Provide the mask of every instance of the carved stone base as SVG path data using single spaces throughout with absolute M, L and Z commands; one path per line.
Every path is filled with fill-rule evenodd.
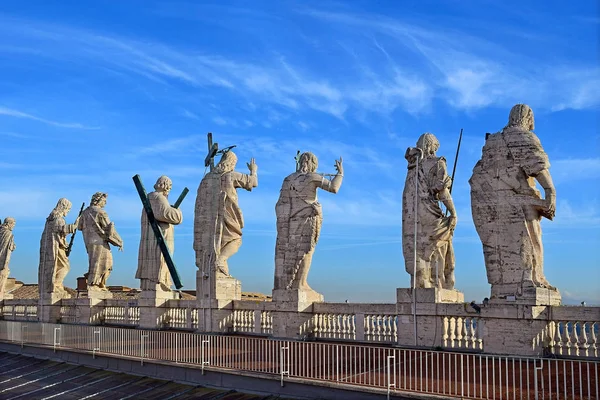
M 416 303 L 464 303 L 464 294 L 456 289 L 452 290 L 433 288 L 417 288 L 415 293 L 416 295 Z M 409 288 L 397 288 L 397 303 L 413 303 L 413 289 Z
M 197 296 L 198 300 L 223 300 L 228 301 L 237 300 L 241 300 L 241 282 L 238 280 L 230 276 L 227 277 L 219 274 L 211 279 L 208 276 L 204 277 L 201 271 L 197 271 Z M 215 283 L 211 284 L 211 280 Z
M 75 304 L 78 311 L 78 323 L 88 324 L 93 325 L 100 324 L 102 318 L 104 307 L 104 299 L 96 298 L 78 298 L 75 300 Z
M 113 295 L 110 291 L 106 290 L 90 289 L 92 288 L 88 287 L 88 291 L 84 292 L 86 297 L 90 299 L 96 299 L 100 300 L 107 299 L 112 299 Z
M 173 291 L 165 291 L 161 289 L 159 285 L 157 285 L 157 290 L 151 291 L 153 290 L 143 290 L 140 294 L 139 299 L 152 300 L 164 300 L 179 299 L 180 295 L 179 292 Z
M 61 315 L 60 317 L 61 300 L 63 299 L 70 298 L 70 295 L 65 291 L 61 291 L 61 292 L 43 293 L 38 303 L 38 316 L 40 322 L 57 323 L 60 321 Z
M 2 300 L 10 300 L 14 298 L 13 294 L 6 293 L 2 296 Z
M 559 291 L 545 288 L 535 287 L 530 283 L 526 284 L 493 284 L 491 287 L 491 292 L 490 303 L 497 304 L 512 304 L 535 305 L 560 305 L 562 299 Z
M 324 296 L 321 294 L 311 289 L 278 289 L 272 291 L 272 301 L 275 302 L 280 303 L 282 309 L 288 309 L 298 311 L 304 311 L 314 303 L 320 302 L 324 302 Z

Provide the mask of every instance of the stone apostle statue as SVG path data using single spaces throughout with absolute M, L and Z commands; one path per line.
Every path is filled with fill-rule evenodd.
M 16 249 L 16 247 L 12 230 L 15 226 L 16 222 L 14 218 L 8 217 L 4 219 L 4 223 L 0 225 L 0 301 L 4 298 L 5 285 L 10 272 L 9 268 L 9 264 L 12 252 Z
M 475 166 L 469 182 L 471 187 L 471 206 L 474 223 L 482 244 L 488 279 L 492 287 L 492 298 L 504 298 L 508 296 L 522 297 L 527 288 L 544 288 L 559 296 L 558 291 L 546 280 L 543 270 L 544 265 L 541 227 L 540 223 L 542 216 L 552 220 L 555 214 L 556 194 L 549 170 L 550 165 L 549 160 L 536 134 L 532 132 L 534 128 L 534 115 L 530 107 L 524 104 L 517 104 L 511 109 L 507 126 L 498 133 L 486 135 L 486 141 L 482 151 L 482 156 Z M 536 188 L 535 179 L 545 191 L 544 199 Z
M 67 224 L 64 219 L 71 209 L 72 204 L 67 198 L 60 198 L 56 206 L 47 218 L 40 242 L 40 258 L 38 284 L 39 286 L 40 298 L 52 293 L 64 298 L 71 297 L 65 290 L 63 284 L 64 279 L 70 268 L 70 264 L 66 252 L 68 246 L 66 238 L 68 234 L 72 234 L 76 231 L 79 221 L 79 216 L 74 224 Z
M 171 292 L 171 281 L 170 274 L 165 260 L 159 247 L 157 239 L 150 224 L 145 210 L 142 210 L 141 223 L 141 235 L 138 260 L 138 268 L 135 277 L 141 280 L 141 289 L 147 291 L 154 291 Z M 154 186 L 155 191 L 148 194 L 148 199 L 150 203 L 154 216 L 161 231 L 168 249 L 172 253 L 174 249 L 174 229 L 173 225 L 177 225 L 181 223 L 183 219 L 181 210 L 171 206 L 168 201 L 168 196 L 172 186 L 172 180 L 166 176 L 161 176 Z
M 90 205 L 83 211 L 77 228 L 82 232 L 89 260 L 89 269 L 87 274 L 88 291 L 108 291 L 106 284 L 107 279 L 112 270 L 113 264 L 113 260 L 110 245 L 117 246 L 122 251 L 123 242 L 120 236 L 115 229 L 113 221 L 111 222 L 104 208 L 107 201 L 107 193 L 97 192 L 92 197 Z
M 220 276 L 229 277 L 228 259 L 239 250 L 242 242 L 242 230 L 244 223 L 242 212 L 238 204 L 237 188 L 242 188 L 249 191 L 258 186 L 257 167 L 254 158 L 247 164 L 250 175 L 234 171 L 237 161 L 237 157 L 231 150 L 224 153 L 216 167 L 203 178 L 199 186 L 195 206 L 194 235 L 194 249 L 196 253 L 196 266 L 205 274 L 209 274 L 209 267 Z
M 454 275 L 455 261 L 452 242 L 453 235 L 457 220 L 455 208 L 450 193 L 451 179 L 448 175 L 445 157 L 435 156 L 440 144 L 436 137 L 430 133 L 425 133 L 419 137 L 416 148 L 408 148 L 405 154 L 408 164 L 408 168 L 402 200 L 402 240 L 406 271 L 411 275 L 411 288 L 413 283 L 419 288 L 436 288 L 453 290 L 455 282 Z M 416 276 L 414 276 L 415 217 L 417 221 L 416 227 L 417 231 L 416 252 L 417 261 Z M 449 212 L 449 217 L 445 216 L 439 203 L 443 203 Z M 418 180 L 418 193 L 415 193 L 415 180 Z M 419 159 L 417 170 L 417 157 L 423 157 Z
M 322 189 L 332 193 L 337 193 L 341 186 L 343 178 L 343 172 L 342 159 L 336 160 L 335 165 L 337 173 L 331 181 L 315 171 L 318 165 L 317 157 L 308 151 L 300 155 L 297 171 L 284 179 L 276 206 L 277 228 L 275 259 L 274 300 L 279 290 L 297 290 L 316 293 L 307 285 L 307 278 L 311 264 L 312 257 L 318 240 L 322 223 L 322 209 L 317 197 L 317 189 Z

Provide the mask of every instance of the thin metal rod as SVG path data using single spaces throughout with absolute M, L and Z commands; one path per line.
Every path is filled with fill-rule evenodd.
M 413 258 L 414 256 L 413 265 L 413 313 L 414 335 L 414 343 L 417 347 L 417 326 L 416 303 L 416 290 L 417 268 L 417 245 L 418 213 L 418 192 L 419 170 L 419 162 L 423 155 L 423 151 L 419 148 L 415 148 L 418 152 L 416 161 L 415 176 L 415 189 L 414 212 L 414 245 Z

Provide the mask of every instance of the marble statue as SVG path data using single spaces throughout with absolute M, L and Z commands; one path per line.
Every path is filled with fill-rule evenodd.
M 8 217 L 4 219 L 4 223 L 0 225 L 0 301 L 4 298 L 6 282 L 10 272 L 9 265 L 12 252 L 17 248 L 14 242 L 13 229 L 16 223 L 15 218 Z
M 64 219 L 71 209 L 72 204 L 67 198 L 60 198 L 56 206 L 47 218 L 40 242 L 40 258 L 38 284 L 41 299 L 48 294 L 55 294 L 59 297 L 67 298 L 71 296 L 65 291 L 63 284 L 64 279 L 70 268 L 69 258 L 66 253 L 68 246 L 66 238 L 68 234 L 74 234 L 79 223 L 79 215 L 74 224 L 67 224 Z
M 524 297 L 524 293 L 539 288 L 552 292 L 554 296 L 559 296 L 557 290 L 545 278 L 543 270 L 544 265 L 541 226 L 540 222 L 542 217 L 552 220 L 555 214 L 556 193 L 549 170 L 550 165 L 549 160 L 536 134 L 532 132 L 534 128 L 534 115 L 530 107 L 524 104 L 517 104 L 511 109 L 508 122 L 505 128 L 499 132 L 487 135 L 481 158 L 475 166 L 469 182 L 471 187 L 471 205 L 474 224 L 483 245 L 483 250 L 488 280 L 492 287 L 492 298 L 506 298 L 507 296 Z M 544 199 L 536 189 L 536 180 L 545 191 Z
M 138 260 L 138 266 L 135 278 L 141 280 L 141 289 L 145 291 L 171 292 L 171 279 L 169 270 L 147 216 L 146 211 L 142 209 L 141 222 L 141 235 Z M 181 224 L 183 219 L 181 210 L 170 205 L 168 201 L 168 196 L 172 186 L 172 180 L 166 176 L 161 176 L 154 186 L 155 191 L 148 194 L 148 198 L 155 218 L 164 238 L 167 247 L 172 255 L 174 248 L 174 225 Z
M 113 264 L 113 260 L 110 245 L 116 246 L 122 251 L 123 242 L 120 236 L 115 229 L 114 223 L 110 221 L 108 215 L 104 209 L 107 201 L 107 193 L 97 192 L 92 197 L 90 205 L 83 211 L 79 221 L 78 228 L 82 233 L 88 255 L 89 263 L 89 269 L 86 275 L 88 286 L 88 292 L 93 291 L 99 291 L 104 292 L 108 291 L 106 284 L 107 279 L 112 270 Z
M 242 212 L 238 204 L 238 197 L 236 189 L 241 188 L 249 191 L 258 186 L 257 167 L 254 158 L 247 164 L 250 174 L 245 174 L 234 171 L 237 161 L 237 157 L 231 150 L 224 153 L 216 167 L 203 178 L 199 186 L 195 206 L 194 235 L 194 249 L 196 253 L 196 265 L 203 274 L 208 275 L 210 271 L 214 271 L 220 277 L 229 277 L 228 259 L 238 251 L 242 242 L 242 231 L 244 224 Z
M 408 148 L 405 154 L 408 164 L 408 169 L 402 199 L 402 240 L 406 271 L 411 275 L 411 287 L 424 288 L 435 288 L 453 290 L 455 285 L 454 273 L 455 261 L 452 240 L 457 220 L 455 208 L 450 194 L 451 180 L 447 173 L 446 158 L 435 156 L 440 144 L 436 137 L 430 133 L 425 133 L 418 139 L 416 148 Z M 416 276 L 413 276 L 414 270 L 415 197 L 417 198 L 417 248 L 416 255 L 417 261 Z M 440 206 L 442 202 L 450 214 L 446 216 Z M 418 192 L 415 196 L 415 179 L 418 179 Z M 418 163 L 418 171 L 416 167 L 417 157 L 421 157 Z
M 316 172 L 318 164 L 317 157 L 308 151 L 300 155 L 297 171 L 284 179 L 276 206 L 277 228 L 275 259 L 274 300 L 277 296 L 277 291 L 286 290 L 297 290 L 316 293 L 309 287 L 307 280 L 312 258 L 320 233 L 322 222 L 322 208 L 317 199 L 317 189 L 322 189 L 332 193 L 337 193 L 341 186 L 343 178 L 343 172 L 342 159 L 336 160 L 335 165 L 337 172 L 332 180 L 327 179 L 323 175 Z

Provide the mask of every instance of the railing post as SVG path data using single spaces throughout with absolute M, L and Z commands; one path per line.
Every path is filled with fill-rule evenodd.
M 25 337 L 27 330 L 27 325 L 23 324 L 21 327 L 21 348 L 23 348 L 24 347 Z
M 60 346 L 60 339 L 57 343 L 57 331 L 60 331 L 61 329 L 60 327 L 56 327 L 54 328 L 53 345 L 53 351 L 56 352 L 56 347 L 57 345 Z
M 262 311 L 260 310 L 254 310 L 254 333 L 258 333 L 258 334 L 262 333 L 262 324 L 261 326 L 262 318 Z
M 189 329 L 193 329 L 193 320 L 192 316 L 193 308 L 189 303 L 186 309 L 186 327 Z
M 534 360 L 534 386 L 535 400 L 539 400 L 538 385 L 538 370 L 542 370 L 543 368 L 543 361 L 544 360 L 540 359 L 538 360 Z M 537 361 L 541 362 L 539 367 L 536 366 L 537 362 Z
M 396 371 L 395 352 L 392 356 L 387 356 L 387 399 L 389 400 L 390 398 L 391 389 L 393 386 L 395 390 L 396 388 Z M 393 377 L 393 381 L 392 383 L 391 364 L 391 360 L 394 360 Z
M 202 375 L 204 375 L 204 371 L 205 365 L 209 365 L 209 363 L 210 361 L 206 361 L 205 358 L 205 344 L 209 344 L 210 346 L 210 341 L 208 340 L 202 340 L 201 345 L 201 371 Z M 209 360 L 210 360 L 210 356 L 209 355 Z
M 96 352 L 99 351 L 100 351 L 100 344 L 101 338 L 100 333 L 100 329 L 94 330 L 94 331 L 92 339 L 93 354 L 93 358 L 95 358 Z M 94 341 L 96 334 L 98 335 L 98 345 L 96 348 Z
M 124 311 L 124 323 L 127 325 L 129 325 L 129 311 L 130 307 L 129 302 L 128 300 L 125 304 Z
M 289 343 L 286 347 L 286 345 L 282 345 L 280 348 L 280 367 L 281 387 L 285 386 L 284 385 L 284 375 L 287 375 L 289 379 L 289 375 L 290 371 L 289 368 Z M 287 368 L 284 367 L 285 363 L 284 362 L 285 358 L 284 354 L 286 350 L 288 354 L 288 359 Z
M 364 341 L 365 339 L 365 314 L 363 313 L 355 313 L 355 340 L 360 341 Z
M 140 354 L 141 360 L 141 364 L 143 367 L 143 362 L 145 355 L 146 357 L 144 346 L 144 339 L 149 337 L 149 335 L 147 334 L 142 334 L 141 337 L 141 350 Z

